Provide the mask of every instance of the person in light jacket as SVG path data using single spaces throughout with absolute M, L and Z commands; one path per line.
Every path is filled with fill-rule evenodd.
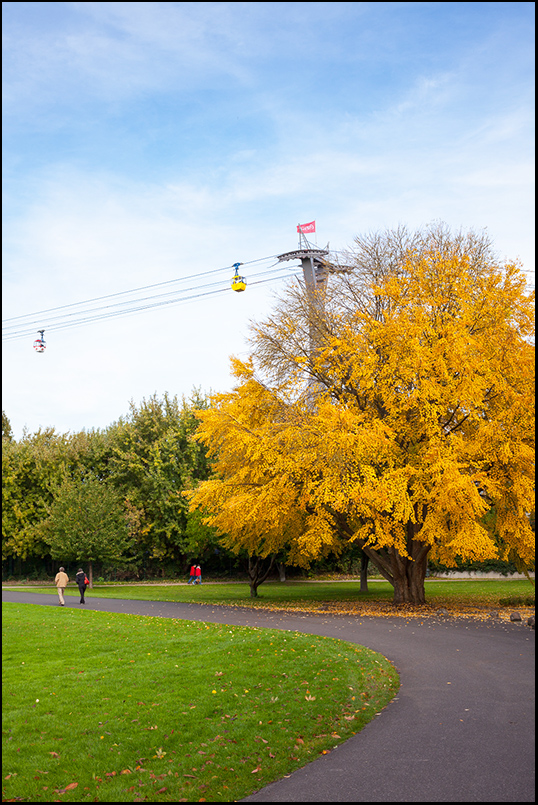
M 79 569 L 76 575 L 76 582 L 79 589 L 80 595 L 80 603 L 85 604 L 84 596 L 86 588 L 86 576 L 85 572 L 81 569 Z
M 69 581 L 68 575 L 65 573 L 65 569 L 62 567 L 60 567 L 59 572 L 56 574 L 55 581 L 59 598 L 59 604 L 64 607 L 65 603 L 63 593 Z

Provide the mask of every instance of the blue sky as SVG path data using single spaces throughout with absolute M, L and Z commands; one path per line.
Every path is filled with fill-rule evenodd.
M 194 386 L 206 391 L 230 388 L 229 355 L 248 356 L 248 321 L 266 316 L 294 266 L 274 266 L 273 256 L 297 246 L 296 224 L 316 220 L 318 244 L 348 249 L 358 234 L 403 224 L 413 228 L 441 219 L 454 228 L 487 229 L 503 259 L 519 258 L 534 283 L 533 231 L 534 3 L 337 3 L 100 3 L 4 2 L 3 9 L 3 82 L 4 202 L 3 319 L 7 319 L 140 287 L 223 269 L 198 283 L 230 280 L 232 263 L 242 260 L 249 285 L 245 294 L 224 293 L 73 328 L 56 329 L 50 313 L 37 316 L 48 346 L 40 356 L 31 348 L 35 334 L 3 343 L 3 405 L 18 439 L 24 429 L 54 426 L 59 432 L 105 427 L 128 412 L 129 400 L 168 393 L 188 396 Z

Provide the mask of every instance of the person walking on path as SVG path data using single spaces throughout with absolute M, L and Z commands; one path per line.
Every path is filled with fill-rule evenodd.
M 190 571 L 190 576 L 188 584 L 195 583 L 196 573 L 196 565 L 192 564 Z
M 196 576 L 194 584 L 200 584 L 201 586 L 201 569 L 200 565 L 197 565 L 195 569 L 195 576 Z
M 65 603 L 63 593 L 69 581 L 68 575 L 65 573 L 65 569 L 62 567 L 60 567 L 59 572 L 56 574 L 55 581 L 59 598 L 59 604 L 64 607 Z
M 88 582 L 85 572 L 81 569 L 79 569 L 76 575 L 76 582 L 79 589 L 80 595 L 80 604 L 85 604 L 85 600 L 84 596 Z

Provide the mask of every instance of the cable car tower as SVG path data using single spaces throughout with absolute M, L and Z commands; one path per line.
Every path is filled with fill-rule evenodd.
M 319 249 L 308 241 L 304 231 L 308 226 L 310 231 L 315 231 L 315 221 L 311 224 L 305 225 L 297 225 L 297 231 L 299 234 L 299 245 L 297 250 L 285 253 L 278 256 L 278 261 L 281 262 L 299 259 L 302 265 L 304 279 L 309 297 L 313 299 L 317 290 L 323 290 L 326 282 L 329 271 L 329 267 L 325 260 L 329 253 L 328 244 L 326 249 Z
M 327 259 L 329 252 L 329 244 L 323 249 L 319 249 L 308 241 L 304 231 L 315 232 L 315 221 L 309 224 L 296 226 L 299 234 L 299 242 L 298 249 L 278 256 L 278 261 L 281 262 L 299 259 L 302 265 L 305 284 L 309 298 L 319 306 L 323 300 L 322 294 L 316 294 L 315 291 L 322 291 L 325 287 L 329 273 L 348 273 L 353 270 L 354 266 L 330 263 Z
M 318 347 L 319 341 L 319 325 L 315 321 L 323 317 L 324 305 L 324 293 L 329 273 L 346 272 L 353 270 L 351 266 L 332 265 L 327 259 L 329 252 L 329 243 L 325 249 L 319 249 L 308 241 L 305 232 L 315 232 L 315 221 L 305 225 L 298 225 L 299 241 L 298 249 L 279 255 L 277 260 L 281 262 L 299 259 L 302 266 L 305 285 L 308 299 L 311 306 L 311 315 L 309 327 L 309 352 L 312 359 Z M 315 390 L 321 387 L 314 377 L 308 377 L 306 397 L 310 406 L 314 404 Z

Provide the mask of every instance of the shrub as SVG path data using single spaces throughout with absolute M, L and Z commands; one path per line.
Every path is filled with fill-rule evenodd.
M 535 595 L 530 595 L 528 596 L 513 596 L 499 599 L 499 606 L 535 606 Z

